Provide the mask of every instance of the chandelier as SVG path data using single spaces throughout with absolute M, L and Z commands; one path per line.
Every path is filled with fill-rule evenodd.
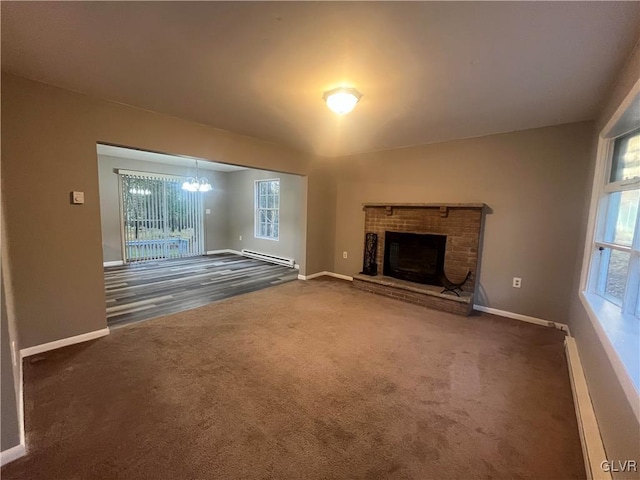
M 198 162 L 199 161 L 195 160 L 196 168 L 196 176 L 188 178 L 182 185 L 182 189 L 192 192 L 207 192 L 212 190 L 212 186 L 206 177 L 202 177 L 198 176 Z

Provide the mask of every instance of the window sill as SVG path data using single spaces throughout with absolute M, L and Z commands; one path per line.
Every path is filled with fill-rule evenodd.
M 279 238 L 266 237 L 258 236 L 254 236 L 255 239 L 264 240 L 277 241 L 275 242 L 279 241 Z
M 598 295 L 592 293 L 582 292 L 580 298 L 590 318 L 620 382 L 637 417 L 640 422 L 640 404 L 639 399 L 640 393 L 640 321 L 634 316 L 621 313 L 619 308 Z

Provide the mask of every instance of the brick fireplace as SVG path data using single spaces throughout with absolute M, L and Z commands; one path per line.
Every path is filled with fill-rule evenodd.
M 475 290 L 480 240 L 484 216 L 485 204 L 411 204 L 370 203 L 362 205 L 365 215 L 365 233 L 377 233 L 377 250 L 375 259 L 378 276 L 358 275 L 354 277 L 354 287 L 457 314 L 468 315 L 473 308 L 473 295 Z M 419 234 L 431 234 L 423 235 L 404 236 L 408 238 L 446 237 L 444 248 L 444 273 L 449 280 L 455 283 L 462 282 L 468 273 L 471 273 L 466 283 L 461 287 L 460 296 L 442 292 L 443 286 L 431 276 L 416 277 L 417 281 L 410 281 L 381 274 L 384 272 L 389 273 L 389 265 L 385 266 L 385 237 L 396 238 L 388 232 Z M 415 249 L 422 256 L 427 255 L 418 249 L 423 248 L 416 243 Z M 387 263 L 389 260 L 389 251 L 387 247 Z

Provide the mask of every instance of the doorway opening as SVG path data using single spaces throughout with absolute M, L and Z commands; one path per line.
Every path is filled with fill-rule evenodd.
M 97 152 L 107 324 L 114 327 L 186 310 L 297 279 L 300 268 L 304 269 L 305 253 L 307 181 L 303 176 L 281 172 L 263 170 L 193 158 L 145 151 L 118 146 L 97 144 Z

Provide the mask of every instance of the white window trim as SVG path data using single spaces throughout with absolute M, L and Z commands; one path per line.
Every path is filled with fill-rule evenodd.
M 640 94 L 640 79 L 638 79 L 599 135 L 596 163 L 590 203 L 587 231 L 580 282 L 580 299 L 604 349 L 638 422 L 640 421 L 640 369 L 638 362 L 640 339 L 640 323 L 636 317 L 623 313 L 599 295 L 590 292 L 590 282 L 596 281 L 589 278 L 589 273 L 592 269 L 592 262 L 598 261 L 592 253 L 596 240 L 596 229 L 603 226 L 596 225 L 605 179 L 605 175 L 609 172 L 613 145 L 613 139 L 609 137 L 616 125 Z
M 278 181 L 280 185 L 280 178 L 273 178 L 269 179 L 259 179 L 254 181 L 254 238 L 264 240 L 279 241 L 280 228 L 278 228 L 278 237 L 270 237 L 258 235 L 259 214 L 258 201 L 258 184 L 262 182 L 267 182 Z M 278 219 L 280 219 L 280 208 L 281 190 L 278 196 Z M 280 227 L 280 222 L 278 222 L 278 223 Z

